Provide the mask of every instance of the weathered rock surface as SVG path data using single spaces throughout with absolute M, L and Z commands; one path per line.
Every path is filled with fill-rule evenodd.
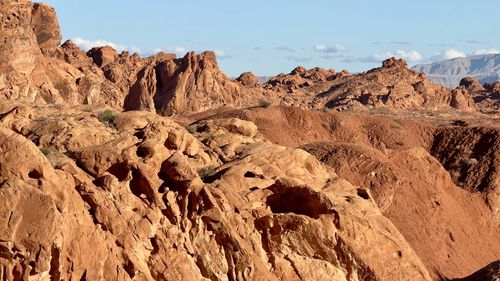
M 485 111 L 500 110 L 500 82 L 480 84 L 479 81 L 472 77 L 465 77 L 460 81 L 460 85 L 453 91 L 458 91 L 462 92 L 466 95 L 471 97 L 477 105 L 477 106 Z
M 126 52 L 119 54 L 111 47 L 96 47 L 85 53 L 69 40 L 60 46 L 61 34 L 54 9 L 45 4 L 34 4 L 27 0 L 19 1 L 7 0 L 1 2 L 2 15 L 0 32 L 4 42 L 0 51 L 0 98 L 50 104 L 105 104 L 119 110 L 148 109 L 163 115 L 204 110 L 227 105 L 234 106 L 255 105 L 259 99 L 264 98 L 265 90 L 252 84 L 246 86 L 231 80 L 219 70 L 213 51 L 197 55 L 193 51 L 181 59 L 176 59 L 175 55 L 162 53 L 146 58 L 141 58 L 136 54 L 130 55 Z M 273 99 L 272 94 L 266 94 L 267 99 Z
M 60 46 L 62 37 L 55 9 L 44 3 L 34 3 L 32 9 L 31 22 L 31 26 L 36 37 L 38 45 L 44 55 L 51 57 L 55 55 L 58 47 Z
M 236 80 L 245 86 L 256 86 L 260 85 L 260 81 L 259 78 L 254 75 L 250 72 L 244 72 L 246 73 L 242 73 Z
M 131 280 L 337 280 L 430 280 L 427 270 L 395 227 L 381 213 L 367 190 L 356 188 L 304 151 L 275 145 L 263 140 L 253 123 L 237 119 L 200 122 L 192 125 L 192 134 L 171 120 L 146 112 L 131 112 L 118 114 L 111 123 L 98 120 L 100 109 L 41 107 L 31 108 L 18 103 L 3 103 L 0 134 L 2 162 L 0 169 L 1 221 L 0 271 L 3 279 L 46 279 Z M 92 128 L 101 135 L 90 138 L 84 133 Z
M 500 83 L 483 84 L 466 77 L 454 91 L 428 82 L 424 74 L 409 70 L 404 61 L 390 58 L 381 67 L 361 74 L 297 67 L 290 73 L 272 77 L 263 87 L 249 71 L 232 81 L 219 69 L 213 52 L 188 53 L 183 57 L 162 53 L 146 58 L 100 46 L 85 53 L 69 40 L 61 45 L 61 34 L 54 9 L 45 4 L 34 4 L 26 0 L 5 0 L 0 2 L 0 207 L 0 280 L 365 280 L 424 280 L 463 277 L 497 259 L 500 252 L 499 127 L 470 127 L 464 120 L 455 120 L 454 125 L 438 126 L 393 120 L 299 110 L 291 107 L 253 108 L 261 102 L 315 109 L 388 109 L 392 112 L 425 110 L 451 112 L 488 112 L 500 109 Z M 233 107 L 250 109 L 224 112 L 184 127 L 161 115 L 173 115 L 188 119 L 192 112 L 224 110 Z M 495 280 L 495 263 L 464 280 Z
M 500 177 L 497 167 L 500 162 L 498 155 L 499 126 L 489 127 L 437 126 L 425 120 L 399 115 L 395 119 L 376 117 L 358 111 L 353 114 L 315 112 L 289 107 L 259 108 L 230 111 L 210 117 L 220 122 L 236 117 L 254 122 L 263 136 L 275 143 L 292 147 L 301 147 L 335 169 L 336 173 L 356 186 L 368 189 L 384 215 L 389 218 L 403 235 L 424 263 L 435 281 L 441 277 L 454 278 L 468 275 L 496 259 L 500 254 L 500 227 L 498 185 Z
M 298 67 L 288 74 L 281 74 L 272 78 L 263 86 L 259 84 L 259 79 L 249 72 L 244 73 L 235 81 L 228 78 L 218 67 L 214 53 L 210 51 L 199 54 L 191 52 L 178 59 L 172 54 L 161 53 L 147 58 L 141 58 L 136 54 L 131 55 L 126 52 L 119 54 L 111 47 L 97 47 L 85 53 L 69 41 L 60 46 L 61 34 L 54 9 L 45 4 L 34 4 L 26 0 L 20 1 L 6 0 L 1 3 L 3 12 L 1 33 L 5 42 L 0 54 L 0 98 L 51 104 L 62 103 L 73 105 L 82 104 L 105 104 L 119 110 L 133 110 L 137 109 L 154 111 L 162 115 L 173 115 L 214 109 L 224 106 L 240 108 L 258 105 L 258 101 L 264 99 L 274 103 L 317 109 L 326 107 L 339 109 L 377 107 L 413 110 L 417 108 L 475 110 L 477 104 L 480 110 L 498 109 L 497 93 L 481 90 L 477 87 L 460 87 L 452 91 L 448 89 L 428 82 L 425 75 L 408 69 L 404 61 L 392 58 L 384 62 L 383 66 L 364 73 L 351 75 L 346 71 L 338 72 L 319 68 L 307 69 Z
M 495 261 L 473 274 L 469 276 L 464 278 L 454 279 L 454 281 L 499 281 L 500 279 L 500 261 Z
M 239 83 L 228 79 L 218 68 L 214 52 L 208 51 L 198 55 L 193 52 L 187 53 L 182 59 L 163 61 L 138 76 L 140 83 L 151 85 L 147 87 L 141 87 L 141 91 L 133 91 L 127 109 L 140 109 L 148 105 L 144 103 L 153 102 L 158 113 L 162 115 L 170 115 L 178 113 L 206 110 L 228 105 L 239 107 L 246 105 L 254 105 L 260 99 L 264 97 L 262 89 L 252 87 L 246 87 Z
M 383 62 L 382 67 L 374 69 L 364 73 L 347 77 L 347 78 L 336 80 L 330 89 L 315 98 L 314 102 L 316 106 L 321 105 L 328 107 L 359 107 L 363 106 L 382 107 L 388 107 L 398 109 L 425 108 L 431 109 L 454 108 L 464 110 L 474 110 L 474 104 L 472 100 L 458 92 L 452 95 L 449 89 L 428 82 L 424 74 L 410 70 L 405 62 L 401 59 L 396 59 L 392 58 Z

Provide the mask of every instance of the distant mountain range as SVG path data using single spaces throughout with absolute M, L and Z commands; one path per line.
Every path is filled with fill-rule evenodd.
M 489 54 L 487 55 L 479 55 L 461 58 L 457 58 L 428 64 L 415 65 L 412 69 L 417 71 L 427 73 L 430 81 L 450 88 L 454 88 L 458 86 L 461 79 L 467 76 L 471 76 L 477 79 L 482 83 L 494 82 L 500 80 L 500 54 Z

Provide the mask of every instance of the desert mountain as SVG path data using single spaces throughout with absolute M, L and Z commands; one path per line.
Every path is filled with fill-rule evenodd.
M 170 115 L 214 109 L 223 106 L 240 107 L 257 105 L 261 99 L 277 104 L 298 106 L 311 109 L 331 108 L 344 109 L 349 108 L 380 107 L 410 110 L 423 107 L 434 110 L 448 109 L 475 110 L 475 102 L 466 92 L 450 90 L 428 82 L 425 75 L 409 69 L 403 60 L 390 59 L 384 62 L 382 67 L 364 73 L 351 75 L 346 71 L 327 70 L 319 68 L 307 70 L 299 66 L 290 73 L 272 77 L 262 86 L 259 78 L 250 73 L 245 73 L 235 80 L 228 78 L 218 67 L 214 53 L 209 51 L 200 54 L 188 53 L 181 59 L 174 55 L 161 53 L 147 58 L 125 52 L 118 54 L 112 47 L 98 47 L 85 53 L 70 41 L 61 44 L 61 35 L 55 11 L 45 4 L 33 4 L 27 0 L 1 2 L 2 10 L 8 12 L 2 18 L 2 32 L 5 36 L 5 43 L 1 51 L 0 97 L 42 104 L 106 104 L 118 110 L 150 110 L 162 115 Z
M 427 73 L 429 81 L 451 88 L 454 88 L 458 86 L 461 79 L 468 76 L 473 77 L 483 83 L 491 83 L 500 80 L 500 54 L 490 54 L 486 55 L 478 55 L 441 61 L 428 64 L 417 65 L 412 68 L 416 71 Z
M 235 106 L 250 105 L 265 97 L 264 91 L 256 91 L 253 87 L 247 88 L 240 83 L 231 80 L 219 70 L 214 53 L 209 51 L 198 55 L 192 52 L 179 59 L 175 55 L 162 53 L 146 58 L 141 58 L 136 54 L 131 55 L 126 52 L 119 54 L 111 47 L 95 48 L 85 53 L 69 41 L 60 46 L 61 35 L 55 12 L 52 8 L 44 4 L 34 4 L 26 0 L 18 1 L 1 1 L 0 6 L 3 12 L 1 20 L 2 33 L 5 42 L 0 51 L 0 97 L 44 104 L 106 104 L 116 109 L 125 110 L 139 109 L 155 111 L 164 116 L 182 112 L 204 110 L 230 104 Z
M 496 280 L 500 255 L 500 132 L 498 112 L 500 87 L 497 83 L 483 84 L 471 77 L 462 79 L 458 88 L 452 90 L 427 81 L 427 75 L 411 70 L 403 60 L 387 59 L 380 68 L 357 74 L 330 69 L 297 67 L 289 73 L 272 77 L 265 83 L 248 71 L 231 80 L 219 68 L 213 52 L 190 52 L 181 58 L 163 52 L 147 58 L 101 46 L 84 52 L 69 40 L 63 43 L 55 11 L 50 6 L 23 0 L 0 1 L 0 226 L 0 280 L 292 280 L 296 281 L 419 280 Z

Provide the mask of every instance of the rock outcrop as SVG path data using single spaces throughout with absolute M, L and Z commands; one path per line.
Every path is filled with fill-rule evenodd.
M 58 47 L 60 46 L 62 37 L 55 9 L 44 3 L 34 3 L 32 9 L 31 22 L 31 26 L 36 37 L 38 46 L 44 55 L 51 57 L 55 56 Z
M 56 51 L 52 49 L 60 35 L 57 24 L 53 24 L 53 10 L 44 5 L 33 5 L 30 1 L 24 0 L 18 1 L 4 1 L 0 2 L 0 9 L 2 12 L 0 16 L 0 32 L 2 39 L 2 48 L 0 48 L 0 97 L 10 99 L 22 99 L 35 101 L 50 100 L 55 100 L 57 96 L 57 92 L 47 76 L 45 58 L 42 53 L 42 49 L 49 55 Z M 48 26 L 56 29 L 51 33 L 46 30 Z M 44 24 L 39 25 L 43 20 Z M 34 29 L 33 24 L 37 25 Z
M 472 77 L 464 77 L 460 82 L 460 86 L 453 90 L 453 92 L 458 91 L 463 93 L 463 95 L 468 96 L 472 98 L 479 109 L 486 112 L 492 111 L 500 109 L 500 82 L 490 83 L 486 83 L 483 85 L 476 79 Z
M 149 106 L 145 103 L 153 103 L 158 113 L 162 115 L 168 115 L 212 109 L 223 106 L 233 106 L 237 107 L 255 105 L 258 100 L 265 97 L 262 89 L 254 87 L 255 84 L 243 85 L 230 79 L 218 69 L 215 55 L 211 50 L 198 55 L 193 52 L 187 53 L 182 59 L 162 61 L 148 69 L 144 69 L 139 72 L 138 79 L 140 89 L 132 91 L 127 103 L 126 109 L 141 109 Z M 149 85 L 147 88 L 142 85 Z
M 356 186 L 367 188 L 384 215 L 392 221 L 424 263 L 435 281 L 443 277 L 450 279 L 466 276 L 497 259 L 500 254 L 500 227 L 498 184 L 500 180 L 498 147 L 500 127 L 496 125 L 471 127 L 467 126 L 443 125 L 452 121 L 446 115 L 443 120 L 398 114 L 391 117 L 374 116 L 367 112 L 346 113 L 338 112 L 320 112 L 287 107 L 273 107 L 228 111 L 208 118 L 218 120 L 236 117 L 254 122 L 264 137 L 274 143 L 291 147 L 300 147 L 334 169 L 336 173 Z M 480 124 L 484 124 L 487 120 L 481 115 Z
M 236 119 L 200 122 L 192 125 L 189 132 L 171 120 L 148 112 L 131 112 L 118 114 L 112 119 L 102 119 L 100 109 L 40 106 L 34 109 L 15 102 L 1 106 L 0 152 L 2 163 L 0 170 L 0 195 L 2 199 L 0 243 L 0 270 L 3 279 L 174 280 L 391 280 L 431 280 L 420 260 L 389 220 L 382 215 L 367 190 L 356 188 L 304 151 L 271 144 L 263 139 L 251 122 Z
M 96 47 L 85 53 L 69 40 L 60 46 L 61 34 L 54 9 L 45 4 L 34 4 L 27 0 L 19 1 L 8 0 L 1 3 L 2 14 L 0 35 L 2 34 L 4 43 L 0 51 L 0 98 L 33 102 L 40 104 L 106 104 L 118 110 L 148 109 L 163 115 L 170 115 L 216 108 L 222 106 L 256 105 L 260 98 L 273 99 L 273 96 L 254 84 L 244 85 L 231 80 L 220 71 L 213 52 L 205 52 L 198 55 L 191 51 L 183 59 L 176 59 L 175 55 L 162 53 L 146 58 L 141 58 L 136 54 L 130 55 L 126 51 L 119 54 L 111 47 Z
M 371 70 L 367 72 L 336 80 L 329 90 L 317 96 L 314 100 L 315 107 L 324 106 L 332 108 L 343 108 L 380 107 L 400 109 L 414 109 L 418 108 L 435 109 L 440 109 L 453 108 L 463 110 L 474 110 L 474 101 L 469 97 L 464 95 L 460 92 L 456 92 L 452 94 L 450 90 L 441 86 L 429 83 L 425 75 L 408 69 L 406 62 L 401 59 L 391 58 L 383 62 L 382 67 Z
M 426 75 L 408 69 L 406 62 L 393 58 L 384 61 L 381 67 L 362 73 L 298 67 L 287 74 L 280 74 L 263 85 L 249 71 L 232 80 L 219 69 L 214 52 L 188 53 L 180 59 L 173 54 L 161 53 L 145 58 L 106 46 L 84 51 L 69 40 L 63 44 L 55 10 L 46 4 L 35 4 L 27 0 L 4 0 L 0 2 L 0 224 L 0 280 L 406 280 L 434 280 L 466 276 L 497 259 L 500 252 L 500 189 L 500 134 L 494 111 L 500 109 L 500 82 L 482 85 L 472 78 L 464 78 L 456 89 L 451 90 L 428 82 Z M 493 263 L 464 280 L 494 280 L 498 265 Z M 349 109 L 357 114 L 303 110 L 288 105 L 310 109 Z M 361 115 L 370 111 L 385 109 L 385 118 Z M 470 120 L 491 124 L 471 127 Z

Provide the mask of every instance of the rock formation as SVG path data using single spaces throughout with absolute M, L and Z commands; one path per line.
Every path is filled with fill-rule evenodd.
M 147 58 L 141 58 L 135 54 L 131 56 L 126 52 L 119 54 L 111 47 L 96 47 L 85 53 L 69 40 L 60 46 L 61 34 L 54 9 L 44 4 L 33 4 L 29 1 L 14 1 L 10 0 L 1 2 L 2 13 L 0 34 L 4 36 L 4 45 L 0 51 L 0 97 L 4 99 L 12 99 L 30 102 L 54 104 L 106 104 L 118 110 L 126 110 L 140 109 L 157 110 L 159 114 L 165 115 L 216 108 L 225 105 L 239 106 L 256 104 L 258 100 L 264 98 L 265 91 L 254 87 L 247 87 L 229 79 L 219 70 L 213 52 L 208 52 L 198 55 L 192 52 L 181 59 L 176 59 L 175 55 L 161 53 Z M 266 94 L 267 99 L 273 99 L 272 94 Z
M 99 120 L 99 109 L 40 106 L 35 109 L 18 103 L 4 103 L 1 108 L 2 117 L 0 133 L 2 162 L 0 169 L 1 224 L 0 271 L 4 280 L 20 279 L 155 280 L 321 280 L 333 278 L 337 280 L 430 280 L 427 271 L 412 249 L 391 222 L 382 215 L 367 190 L 355 187 L 304 151 L 271 144 L 263 140 L 252 123 L 236 119 L 201 122 L 193 125 L 192 134 L 171 120 L 146 112 L 118 113 L 113 120 Z
M 187 53 L 182 59 L 161 61 L 156 65 L 140 71 L 137 78 L 141 86 L 147 84 L 151 87 L 143 87 L 131 92 L 125 109 L 141 109 L 145 106 L 144 102 L 153 104 L 159 114 L 166 115 L 206 110 L 228 105 L 239 107 L 246 105 L 255 105 L 258 100 L 264 97 L 263 91 L 250 85 L 244 85 L 228 79 L 218 68 L 214 52 L 208 51 L 198 55 L 193 52 Z
M 387 107 L 399 109 L 425 108 L 430 109 L 443 109 L 452 107 L 457 109 L 466 110 L 474 110 L 474 104 L 472 100 L 459 92 L 452 94 L 449 89 L 428 82 L 424 74 L 410 70 L 405 62 L 401 59 L 391 58 L 383 62 L 382 67 L 374 69 L 364 73 L 335 80 L 333 84 L 329 90 L 317 96 L 314 101 L 315 106 L 338 107 L 350 108 L 367 106 L 374 107 Z
M 83 51 L 70 41 L 63 42 L 55 11 L 50 6 L 23 0 L 0 1 L 0 232 L 0 280 L 419 280 L 468 277 L 462 280 L 496 280 L 500 250 L 500 136 L 496 111 L 500 107 L 500 82 L 482 85 L 473 78 L 464 78 L 456 89 L 451 90 L 428 82 L 425 75 L 408 69 L 406 61 L 390 58 L 381 67 L 362 73 L 299 67 L 269 79 L 264 85 L 249 71 L 232 81 L 219 69 L 214 52 L 188 53 L 181 58 L 163 53 L 144 58 L 105 46 Z M 318 112 L 333 109 L 349 112 Z
M 216 120 L 236 117 L 254 122 L 265 137 L 274 143 L 291 147 L 301 147 L 335 170 L 338 175 L 355 185 L 367 188 L 384 215 L 392 221 L 424 263 L 435 281 L 441 277 L 454 278 L 466 276 L 498 258 L 500 254 L 500 226 L 498 186 L 500 179 L 498 146 L 500 127 L 467 127 L 451 125 L 443 126 L 443 122 L 452 123 L 447 116 L 446 121 L 429 118 L 398 115 L 394 118 L 372 116 L 368 113 L 358 112 L 354 115 L 335 112 L 317 112 L 288 107 L 258 108 L 231 111 L 209 117 Z
M 500 110 L 500 82 L 490 83 L 486 83 L 482 86 L 479 81 L 472 77 L 464 77 L 460 82 L 460 86 L 452 91 L 458 91 L 463 93 L 463 95 L 471 97 L 474 101 L 478 108 L 486 112 L 491 111 L 495 111 Z

